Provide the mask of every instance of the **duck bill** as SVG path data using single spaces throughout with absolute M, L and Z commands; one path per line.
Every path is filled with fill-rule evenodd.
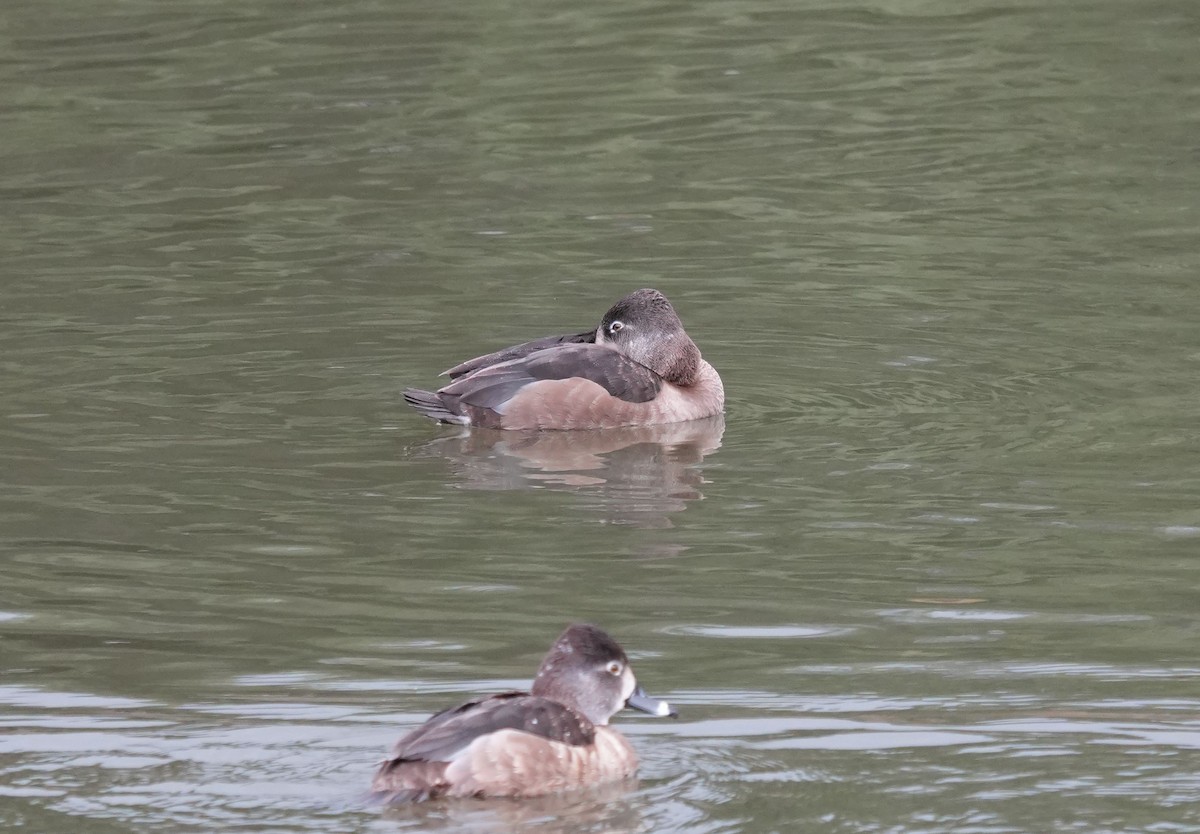
M 642 687 L 638 686 L 626 702 L 627 707 L 659 717 L 678 717 L 678 712 L 671 708 L 668 702 L 648 696 Z

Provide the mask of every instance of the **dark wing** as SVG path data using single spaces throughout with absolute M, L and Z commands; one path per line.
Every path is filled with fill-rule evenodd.
M 544 337 L 471 359 L 444 371 L 442 375 L 449 376 L 452 380 L 469 374 L 481 368 L 524 357 L 537 351 L 563 344 L 576 344 L 595 343 L 595 329 L 581 333 Z
M 524 693 L 514 692 L 471 701 L 435 715 L 425 724 L 400 740 L 393 753 L 393 763 L 417 761 L 446 762 L 481 736 L 506 729 L 517 730 L 575 746 L 590 744 L 595 736 L 595 728 L 591 723 L 559 703 Z
M 656 397 L 664 382 L 656 373 L 615 350 L 597 344 L 564 344 L 535 352 L 522 358 L 483 368 L 444 387 L 437 393 L 453 398 L 461 404 L 487 409 L 499 409 L 525 386 L 538 381 L 583 378 L 595 382 L 615 397 L 633 403 L 648 402 Z

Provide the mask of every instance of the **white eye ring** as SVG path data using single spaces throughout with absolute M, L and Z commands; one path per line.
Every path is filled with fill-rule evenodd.
M 607 666 L 607 671 L 614 676 L 620 675 L 623 670 L 622 664 L 618 661 L 611 661 Z
M 615 320 L 609 324 L 608 330 L 610 334 L 614 334 L 619 331 L 623 329 L 625 326 L 623 322 L 619 320 Z

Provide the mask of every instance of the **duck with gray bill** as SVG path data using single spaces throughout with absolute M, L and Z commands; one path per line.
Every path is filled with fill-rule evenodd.
M 701 355 L 668 299 L 656 289 L 640 289 L 619 300 L 604 314 L 598 327 L 578 333 L 540 338 L 468 360 L 444 372 L 453 382 L 436 391 L 406 388 L 403 398 L 422 414 L 443 423 L 513 430 L 592 429 L 674 423 L 710 417 L 723 412 L 724 392 L 719 374 Z
M 610 635 L 594 625 L 574 624 L 563 630 L 541 663 L 530 692 L 508 692 L 475 699 L 438 713 L 401 739 L 373 777 L 372 794 L 391 803 L 446 797 L 529 797 L 589 787 L 631 778 L 636 772 L 639 760 L 627 739 L 608 725 L 613 715 L 627 707 L 659 717 L 678 716 L 667 702 L 648 696 L 638 684 L 624 650 Z

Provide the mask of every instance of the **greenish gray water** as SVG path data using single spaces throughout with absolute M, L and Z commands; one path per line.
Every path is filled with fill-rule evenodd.
M 0 149 L 0 404 L 0 823 L 33 831 L 460 831 L 1200 832 L 1200 449 L 1196 381 L 1200 366 L 1200 22 L 1193 2 L 896 2 L 506 3 L 39 3 L 17 0 L 0 12 L 5 139 Z M 681 707 L 679 722 L 621 719 L 644 761 L 637 788 L 523 805 L 474 803 L 379 811 L 359 802 L 376 760 L 406 728 L 466 695 L 524 684 L 557 629 L 572 618 L 602 622 L 630 648 L 645 686 Z M 476 352 L 591 324 L 614 298 L 641 285 L 663 289 L 727 384 L 727 420 L 678 434 L 532 440 L 438 429 L 404 408 L 397 392 Z

